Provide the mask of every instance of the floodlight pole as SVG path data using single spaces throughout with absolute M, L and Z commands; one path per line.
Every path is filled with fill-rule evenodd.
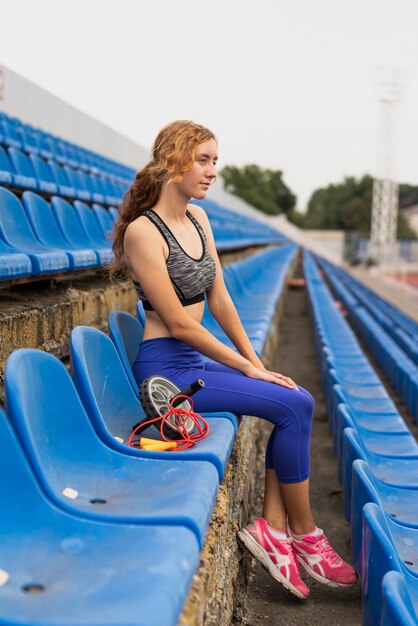
M 401 90 L 397 76 L 393 73 L 389 80 L 382 83 L 383 93 L 380 99 L 380 111 L 381 117 L 380 121 L 378 167 L 377 173 L 373 185 L 372 204 L 371 233 L 368 251 L 368 259 L 374 263 L 387 265 L 396 260 L 396 241 L 399 200 L 399 188 L 395 178 L 396 126 L 396 105 L 400 102 Z

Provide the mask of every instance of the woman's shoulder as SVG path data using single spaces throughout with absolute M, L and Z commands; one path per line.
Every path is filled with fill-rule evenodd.
M 201 207 L 195 204 L 188 204 L 187 210 L 193 215 L 193 217 L 197 219 L 202 226 L 207 226 L 209 223 L 208 217 L 204 209 Z
M 144 215 L 140 215 L 129 224 L 126 229 L 125 234 L 125 243 L 134 240 L 140 240 L 152 238 L 157 238 L 158 234 L 153 226 L 152 222 Z

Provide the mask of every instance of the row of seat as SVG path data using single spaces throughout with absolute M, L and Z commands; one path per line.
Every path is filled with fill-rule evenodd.
M 402 398 L 412 415 L 418 418 L 418 346 L 417 341 L 418 325 L 410 318 L 395 310 L 392 314 L 382 311 L 383 306 L 381 298 L 376 299 L 368 288 L 355 285 L 343 270 L 339 270 L 321 258 L 320 262 L 335 291 L 346 309 L 350 319 L 357 329 L 384 372 L 395 388 L 398 395 Z M 396 322 L 400 319 L 405 322 L 405 328 L 408 324 L 410 332 L 403 330 Z M 394 309 L 393 305 L 386 304 L 386 311 Z
M 338 268 L 324 259 L 320 258 L 318 260 L 325 270 L 330 272 L 338 278 L 339 283 L 346 287 L 351 294 L 357 299 L 379 323 L 382 327 L 408 356 L 418 365 L 418 323 L 397 307 L 370 289 L 364 284 L 352 276 L 346 271 L 341 268 Z
M 135 174 L 133 169 L 89 150 L 31 125 L 23 122 L 17 118 L 8 116 L 5 112 L 0 112 L 0 145 L 16 148 L 30 154 L 36 154 L 45 159 L 53 159 L 62 165 L 68 165 L 73 168 L 93 173 L 104 172 L 114 177 L 122 183 L 127 182 L 132 179 Z
M 7 189 L 0 187 L 0 279 L 4 280 L 37 275 L 47 275 L 72 270 L 97 267 L 110 262 L 112 258 L 111 243 L 106 237 L 106 233 L 111 231 L 116 214 L 114 210 L 109 211 L 100 205 L 89 206 L 78 200 L 72 204 L 57 196 L 53 196 L 50 203 L 34 192 L 24 191 L 21 202 L 17 196 Z
M 6 414 L 0 409 L 0 445 L 5 471 L 0 474 L 0 496 L 2 503 L 0 522 L 0 622 L 9 625 L 40 626 L 81 623 L 91 625 L 174 626 L 182 609 L 195 570 L 218 489 L 238 427 L 238 418 L 231 414 L 209 414 L 210 434 L 194 448 L 177 453 L 145 451 L 127 447 L 126 442 L 132 427 L 144 415 L 135 381 L 129 378 L 129 361 L 138 349 L 143 327 L 139 320 L 125 313 L 112 313 L 109 320 L 112 339 L 96 328 L 76 327 L 71 334 L 71 375 L 56 357 L 41 351 L 25 349 L 12 352 L 7 362 L 5 376 Z M 280 265 L 289 263 L 289 256 L 267 250 L 254 257 L 234 270 L 241 280 L 250 280 L 254 295 L 258 293 L 259 273 L 250 271 L 250 262 L 270 269 L 270 284 L 282 283 Z M 254 297 L 253 309 L 262 313 L 262 301 Z M 259 280 L 267 282 L 265 270 Z M 139 315 L 143 320 L 143 310 L 139 304 Z
M 0 182 L 16 189 L 32 189 L 48 195 L 57 194 L 69 198 L 75 198 L 89 202 L 96 202 L 112 206 L 118 204 L 129 186 L 129 182 L 124 184 L 103 175 L 87 173 L 79 169 L 75 169 L 67 165 L 61 165 L 53 159 L 45 160 L 34 154 L 27 155 L 23 152 L 15 148 L 3 149 L 0 145 Z
M 273 244 L 277 243 L 281 244 L 290 242 L 284 235 L 265 223 L 239 213 L 227 210 L 216 202 L 208 199 L 193 202 L 204 208 L 210 220 L 216 243 L 217 249 L 222 251 L 257 245 Z
M 352 550 L 353 564 L 362 576 L 363 622 L 364 626 L 398 626 L 418 623 L 418 445 L 362 350 L 357 340 L 326 285 L 312 256 L 305 251 L 304 264 L 314 323 L 316 345 L 321 368 L 324 391 L 329 412 L 329 422 L 339 466 L 339 477 L 344 487 L 344 513 L 352 528 Z M 397 574 L 386 575 L 394 569 Z

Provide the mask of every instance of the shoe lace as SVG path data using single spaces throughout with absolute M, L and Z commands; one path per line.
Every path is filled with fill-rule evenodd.
M 340 557 L 332 547 L 325 535 L 319 537 L 311 536 L 307 536 L 303 539 L 311 543 L 316 543 L 319 549 L 323 552 L 326 559 L 330 561 L 331 565 L 335 564 Z

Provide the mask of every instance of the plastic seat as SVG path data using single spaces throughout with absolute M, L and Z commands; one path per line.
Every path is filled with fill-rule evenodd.
M 11 147 L 8 152 L 10 160 L 14 169 L 13 181 L 15 185 L 28 189 L 38 189 L 38 185 L 34 171 L 31 162 L 25 154 L 16 148 Z
M 381 618 L 380 622 L 381 626 L 416 626 L 418 623 L 418 579 L 414 577 L 408 577 L 408 581 L 400 572 L 392 570 L 386 573 L 382 580 L 382 603 Z
M 379 506 L 373 503 L 367 503 L 363 510 L 363 576 L 362 589 L 363 611 L 363 625 L 368 626 L 373 626 L 380 623 L 380 619 L 382 608 L 382 579 L 388 571 L 397 570 L 407 582 L 407 586 L 416 592 L 418 588 L 417 582 L 418 560 L 418 546 L 417 541 L 418 529 L 405 528 L 388 518 Z
M 97 260 L 95 252 L 91 249 L 73 248 L 64 238 L 50 206 L 46 200 L 34 192 L 27 191 L 22 194 L 23 205 L 33 230 L 40 242 L 48 246 L 61 249 L 66 253 L 70 260 L 70 269 L 78 269 L 97 266 Z
M 77 194 L 75 189 L 72 185 L 66 173 L 58 162 L 53 159 L 49 159 L 48 164 L 55 181 L 58 186 L 58 190 L 59 194 L 71 198 L 76 198 Z
M 68 165 L 63 165 L 63 169 L 71 185 L 75 190 L 77 199 L 88 202 L 92 201 L 92 196 L 89 190 L 85 188 L 83 181 L 81 181 L 77 171 Z
M 57 194 L 58 188 L 48 164 L 39 156 L 35 154 L 30 154 L 29 158 L 36 176 L 39 188 L 43 192 L 50 194 Z
M 143 327 L 144 329 L 145 327 L 145 311 L 143 307 L 142 301 L 138 300 L 136 306 L 137 315 L 139 320 Z
M 7 185 L 12 185 L 14 181 L 13 180 L 13 169 L 11 164 L 7 153 L 4 148 L 0 145 L 0 183 Z
M 23 253 L 30 258 L 32 265 L 32 271 L 33 275 L 49 274 L 70 269 L 70 262 L 68 256 L 61 250 L 53 249 L 42 244 L 38 241 L 33 232 L 24 210 L 19 200 L 12 192 L 0 187 L 0 234 L 3 239 L 15 253 Z
M 12 353 L 6 364 L 5 389 L 7 413 L 45 493 L 60 507 L 67 511 L 87 518 L 116 523 L 179 525 L 188 527 L 195 535 L 201 546 L 218 488 L 218 475 L 214 466 L 204 461 L 197 463 L 170 458 L 165 462 L 150 458 L 132 457 L 118 452 L 105 445 L 96 435 L 65 366 L 55 356 L 36 350 L 22 349 Z
M 113 219 L 109 212 L 102 206 L 100 204 L 94 203 L 92 208 L 93 208 L 97 220 L 99 225 L 102 229 L 105 234 L 106 235 L 112 231 L 113 227 Z
M 128 447 L 125 443 L 128 439 L 133 427 L 145 414 L 139 401 L 138 395 L 133 390 L 111 339 L 99 330 L 87 327 L 79 326 L 72 331 L 70 339 L 72 376 L 88 415 L 100 439 L 114 449 L 127 455 L 171 461 L 174 453 L 145 451 Z M 217 414 L 204 414 L 210 421 L 210 435 L 192 448 L 174 454 L 176 459 L 186 460 L 208 461 L 216 467 L 221 480 L 231 450 L 237 428 L 237 418 L 228 412 L 221 417 Z M 158 431 L 150 427 L 144 436 L 158 439 Z
M 67 626 L 73 624 L 112 626 L 175 626 L 186 598 L 192 577 L 199 561 L 199 546 L 195 536 L 188 528 L 177 526 L 115 524 L 79 518 L 59 509 L 47 499 L 35 478 L 28 462 L 4 413 L 0 407 L 0 448 L 3 466 L 8 470 L 0 472 L 0 498 L 2 505 L 0 520 L 0 558 L 3 580 L 0 589 L 0 622 L 5 626 Z
M 112 311 L 109 315 L 108 319 L 109 327 L 109 334 L 114 344 L 119 357 L 135 394 L 138 394 L 138 386 L 132 372 L 132 366 L 137 356 L 140 344 L 143 338 L 144 327 L 138 319 L 128 313 L 120 311 Z
M 383 483 L 389 485 L 407 488 L 418 488 L 418 456 L 413 457 L 409 457 L 382 455 L 374 453 L 363 446 L 357 433 L 353 428 L 345 428 L 343 435 L 343 480 L 344 502 L 344 515 L 348 522 L 351 519 L 352 477 L 352 466 L 355 459 L 361 459 L 367 462 L 373 474 L 377 478 Z
M 376 434 L 375 446 L 374 451 L 379 452 L 376 448 L 378 443 L 381 454 L 386 450 L 389 454 L 393 454 L 394 450 L 393 437 L 386 437 L 404 433 L 407 437 L 405 444 L 413 454 L 414 452 L 415 440 L 410 438 L 410 431 L 402 418 L 398 413 L 383 415 L 357 412 L 344 404 L 338 404 L 336 425 L 333 437 L 335 444 L 334 450 L 337 456 L 339 481 L 342 482 L 343 446 L 343 435 L 344 429 L 348 427 L 353 428 L 357 431 L 360 438 L 362 433 Z M 363 442 L 366 446 L 367 435 Z M 371 446 L 367 447 L 372 450 Z
M 5 146 L 11 147 L 19 149 L 22 147 L 22 143 L 10 118 L 8 119 L 4 118 L 0 120 L 0 129 L 2 133 L 3 141 Z
M 97 260 L 100 265 L 108 263 L 111 258 L 109 253 L 109 249 L 98 245 L 90 241 L 87 233 L 84 228 L 80 218 L 74 206 L 62 198 L 53 195 L 51 201 L 51 205 L 56 219 L 66 240 L 74 248 L 93 249 L 96 255 Z
M 388 516 L 392 517 L 400 524 L 418 529 L 418 488 L 406 488 L 387 485 L 374 476 L 368 464 L 364 460 L 358 459 L 353 462 L 352 469 L 351 516 L 352 543 L 351 543 L 353 564 L 359 573 L 361 573 L 361 565 L 362 509 L 367 502 L 373 502 L 380 506 Z
M 27 277 L 32 274 L 32 264 L 28 255 L 16 252 L 10 247 L 0 238 L 0 280 L 8 280 L 16 278 Z
M 93 209 L 84 203 L 76 200 L 74 203 L 74 207 L 77 212 L 91 243 L 100 249 L 108 249 L 108 262 L 111 262 L 113 255 L 111 248 L 111 242 L 105 238 L 104 234 L 98 224 Z

